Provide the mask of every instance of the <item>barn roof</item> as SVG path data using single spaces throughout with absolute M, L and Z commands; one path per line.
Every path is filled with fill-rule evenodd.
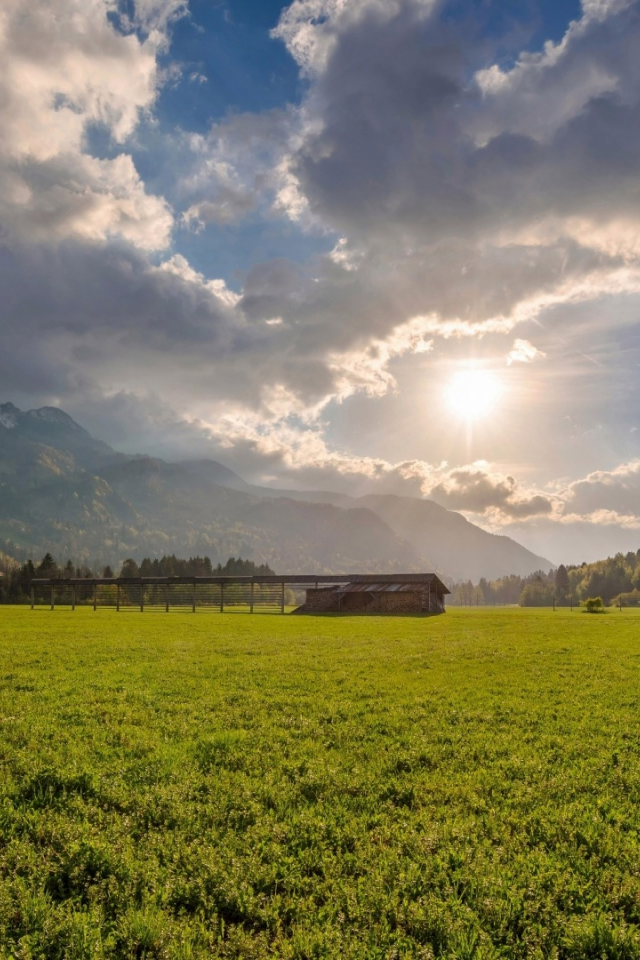
M 339 594 L 352 593 L 390 593 L 405 592 L 409 593 L 427 589 L 431 585 L 441 594 L 450 594 L 449 590 L 435 574 L 416 574 L 412 575 L 400 575 L 396 577 L 392 575 L 379 575 L 355 576 L 348 582 L 323 588 L 328 592 Z

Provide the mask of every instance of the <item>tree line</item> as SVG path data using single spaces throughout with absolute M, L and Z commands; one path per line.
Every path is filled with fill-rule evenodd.
M 50 553 L 46 553 L 40 562 L 36 564 L 30 559 L 21 565 L 0 551 L 0 603 L 27 603 L 30 598 L 30 586 L 32 578 L 77 578 L 84 579 L 120 577 L 130 579 L 139 577 L 242 576 L 274 575 L 274 571 L 266 564 L 256 565 L 254 561 L 231 557 L 223 564 L 213 565 L 209 557 L 178 558 L 174 555 L 154 559 L 144 558 L 139 565 L 133 558 L 126 559 L 117 573 L 108 565 L 94 572 L 88 565 L 75 565 L 70 559 L 63 565 L 59 565 Z
M 482 577 L 476 585 L 470 581 L 454 584 L 449 602 L 455 605 L 491 605 L 550 606 L 554 605 L 565 606 L 585 602 L 588 598 L 601 597 L 605 604 L 627 606 L 640 604 L 640 549 L 636 552 L 619 553 L 604 560 L 576 565 L 560 565 L 556 570 L 540 571 L 527 576 L 510 575 L 490 581 Z

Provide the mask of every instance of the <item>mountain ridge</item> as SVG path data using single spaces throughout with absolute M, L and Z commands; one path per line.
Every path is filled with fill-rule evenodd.
M 508 538 L 485 532 L 459 515 L 425 499 L 372 494 L 356 498 L 331 492 L 276 489 L 249 484 L 231 469 L 212 459 L 189 460 L 173 463 L 152 456 L 122 454 L 95 438 L 60 408 L 49 407 L 23 412 L 10 403 L 0 404 L 0 549 L 12 543 L 20 554 L 46 552 L 116 564 L 127 556 L 208 553 L 216 563 L 238 554 L 269 565 L 281 572 L 407 572 L 430 569 L 450 578 L 474 579 L 480 558 L 469 557 L 469 544 L 477 543 L 485 559 L 482 576 L 490 577 L 554 566 Z

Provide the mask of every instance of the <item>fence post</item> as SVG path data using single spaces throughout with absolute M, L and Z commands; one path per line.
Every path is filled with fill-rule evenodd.
M 34 608 L 35 602 L 35 592 L 34 587 L 32 584 L 30 588 L 31 610 L 35 609 Z
M 76 588 L 75 584 L 73 585 L 72 586 L 72 611 L 75 611 L 76 605 Z
M 51 598 L 50 609 L 54 611 L 55 590 L 55 588 L 53 584 L 51 584 Z
M 220 612 L 223 613 L 224 611 L 224 582 L 220 582 Z
M 167 579 L 167 583 L 165 585 L 165 612 L 169 613 L 169 582 Z
M 120 610 L 120 583 L 118 582 L 116 586 L 117 591 L 116 600 L 116 611 L 119 612 Z
M 285 584 L 283 579 L 281 586 L 281 614 L 284 614 L 285 602 Z
M 95 612 L 97 608 L 97 585 L 96 581 L 94 581 L 93 588 L 93 611 Z
M 193 587 L 192 600 L 192 612 L 195 613 L 196 611 L 196 581 L 194 577 Z
M 250 600 L 250 613 L 254 613 L 254 584 L 253 579 L 251 583 Z
M 144 585 L 141 579 L 140 590 L 140 612 L 144 612 Z

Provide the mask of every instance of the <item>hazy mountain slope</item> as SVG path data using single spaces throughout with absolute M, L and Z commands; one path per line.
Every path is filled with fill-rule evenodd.
M 195 475 L 221 485 L 248 493 L 258 497 L 271 499 L 282 498 L 312 503 L 326 503 L 347 508 L 353 507 L 357 504 L 355 498 L 348 495 L 326 491 L 303 491 L 284 488 L 275 488 L 249 484 L 242 479 L 238 474 L 216 461 L 210 460 L 199 460 L 197 461 L 181 461 L 179 465 Z
M 510 574 L 526 575 L 541 569 L 548 570 L 554 566 L 550 561 L 534 554 L 510 538 L 489 533 L 468 521 L 460 514 L 449 511 L 432 501 L 388 495 L 370 495 L 357 499 L 357 504 L 370 509 L 383 518 L 396 533 L 410 542 L 420 552 L 430 556 L 455 579 L 470 579 L 475 582 L 482 577 L 493 579 Z
M 127 556 L 208 553 L 216 563 L 238 554 L 282 571 L 337 572 L 433 569 L 453 578 L 492 579 L 507 573 L 526 574 L 552 565 L 508 538 L 492 535 L 430 501 L 403 497 L 374 495 L 358 499 L 323 491 L 292 491 L 253 486 L 222 464 L 206 459 L 173 464 L 152 457 L 120 455 L 87 432 L 62 411 L 52 408 L 23 412 L 9 403 L 0 405 L 0 548 L 14 554 L 52 552 L 61 558 L 118 563 Z
M 117 564 L 125 558 L 176 552 L 183 555 L 207 554 L 216 562 L 238 554 L 286 572 L 332 572 L 420 570 L 428 563 L 412 546 L 402 541 L 380 518 L 366 509 L 344 510 L 328 505 L 259 497 L 212 481 L 215 477 L 248 488 L 233 472 L 214 462 L 183 466 L 148 457 L 127 457 L 96 441 L 62 412 L 36 411 L 26 414 L 7 404 L 0 406 L 0 540 L 6 546 L 17 546 L 16 553 L 37 556 L 48 550 L 60 558 Z
M 190 474 L 206 482 L 248 493 L 254 493 L 254 488 L 243 480 L 236 472 L 216 461 L 203 459 L 192 461 L 181 461 L 178 465 Z M 280 494 L 276 492 L 276 496 Z
M 476 581 L 483 576 L 491 580 L 512 573 L 524 576 L 541 569 L 548 570 L 554 566 L 550 561 L 529 551 L 511 538 L 490 533 L 469 522 L 460 514 L 442 507 L 433 501 L 423 499 L 390 495 L 371 495 L 359 498 L 323 491 L 287 491 L 245 484 L 233 471 L 227 471 L 233 476 L 233 485 L 243 484 L 242 488 L 261 498 L 284 497 L 310 503 L 328 503 L 345 508 L 366 507 L 386 522 L 397 535 L 412 544 L 419 554 L 429 559 L 429 567 L 443 572 L 451 578 Z M 218 482 L 225 483 L 225 468 L 213 461 L 199 461 L 200 468 L 220 478 Z

